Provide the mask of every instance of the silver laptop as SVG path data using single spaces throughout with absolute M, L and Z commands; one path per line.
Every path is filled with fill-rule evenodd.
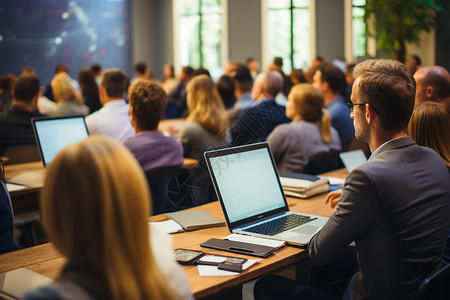
M 84 139 L 88 136 L 88 132 L 84 117 L 85 116 L 62 116 L 58 117 L 40 117 L 32 118 L 32 123 L 36 141 L 44 167 L 52 161 L 59 151 L 67 146 L 78 142 Z
M 342 161 L 348 172 L 350 172 L 355 168 L 364 163 L 367 162 L 367 158 L 364 153 L 361 149 L 357 149 L 359 150 L 355 150 L 344 152 L 342 152 L 339 154 Z
M 325 217 L 290 212 L 269 147 L 267 143 L 258 143 L 249 145 L 229 148 L 205 152 L 205 157 L 210 175 L 223 210 L 229 230 L 233 233 L 242 234 L 285 241 L 290 244 L 301 246 L 306 246 L 312 237 L 329 219 Z

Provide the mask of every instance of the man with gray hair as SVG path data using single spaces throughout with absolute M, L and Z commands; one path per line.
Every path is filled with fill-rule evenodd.
M 230 129 L 232 141 L 232 145 L 235 146 L 264 141 L 270 133 L 276 126 L 290 121 L 285 115 L 285 108 L 275 102 L 275 97 L 282 90 L 283 81 L 279 73 L 274 71 L 259 73 L 254 82 L 251 94 L 253 100 L 257 104 L 239 112 L 237 118 L 232 124 Z
M 395 61 L 374 59 L 363 62 L 356 66 L 354 71 L 355 81 L 349 105 L 350 115 L 354 119 L 355 137 L 369 145 L 372 154 L 368 162 L 354 169 L 346 178 L 344 189 L 328 195 L 327 200 L 337 209 L 325 225 L 313 237 L 308 246 L 308 252 L 313 265 L 326 265 L 333 262 L 346 252 L 350 243 L 355 242 L 359 266 L 359 270 L 352 276 L 343 295 L 326 299 L 414 299 L 419 285 L 431 274 L 441 266 L 449 226 L 450 206 L 450 175 L 444 162 L 436 152 L 429 148 L 418 146 L 411 137 L 407 135 L 407 128 L 414 106 L 415 82 L 405 65 Z M 271 299 L 263 294 L 275 285 L 284 295 L 284 280 L 275 279 L 271 281 L 269 277 L 255 284 L 255 299 Z M 318 299 L 318 297 L 303 297 L 296 293 L 297 299 Z M 284 296 L 277 295 L 280 299 Z

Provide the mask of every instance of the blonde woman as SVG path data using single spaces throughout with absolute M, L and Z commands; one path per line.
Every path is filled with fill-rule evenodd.
M 428 147 L 436 151 L 441 157 L 450 169 L 450 112 L 448 108 L 440 104 L 432 102 L 425 102 L 415 107 L 408 126 L 408 132 L 418 145 Z
M 150 197 L 146 180 L 139 165 L 130 152 L 123 146 L 106 137 L 93 136 L 81 142 L 70 146 L 61 151 L 57 156 L 48 170 L 42 192 L 41 207 L 43 223 L 50 239 L 61 254 L 67 259 L 67 263 L 56 281 L 27 295 L 26 299 L 178 299 L 193 299 L 185 276 L 173 258 L 167 235 L 152 229 L 150 235 L 148 221 Z
M 228 124 L 228 118 L 222 101 L 218 93 L 216 86 L 210 77 L 206 75 L 200 75 L 193 78 L 189 83 L 187 87 L 187 105 L 190 112 L 184 125 L 180 133 L 179 138 L 183 146 L 184 153 L 184 157 L 201 159 L 204 151 L 225 147 L 229 145 L 229 139 L 227 130 Z
M 324 99 L 322 93 L 310 84 L 304 83 L 294 85 L 289 94 L 286 109 L 286 116 L 293 121 L 288 124 L 284 124 L 277 126 L 267 138 L 280 174 L 287 172 L 301 172 L 309 158 L 317 153 L 329 151 L 332 149 L 341 150 L 341 143 L 337 131 L 331 127 L 331 116 L 324 108 Z
M 84 104 L 81 96 L 74 88 L 71 82 L 71 80 L 68 74 L 64 72 L 56 74 L 51 82 L 51 85 L 55 101 L 57 104 L 54 110 L 51 114 L 54 115 L 87 115 L 89 112 L 89 108 Z

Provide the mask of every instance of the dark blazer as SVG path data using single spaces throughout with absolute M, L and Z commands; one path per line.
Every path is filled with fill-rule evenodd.
M 285 116 L 285 107 L 277 104 L 274 99 L 266 99 L 258 103 L 258 104 L 245 109 L 239 112 L 236 119 L 231 122 L 230 131 L 232 141 L 230 145 L 236 146 L 265 141 L 267 137 L 272 131 L 277 126 L 284 123 L 288 123 L 292 121 Z
M 346 179 L 344 189 L 335 212 L 321 230 L 312 239 L 309 245 L 309 253 L 313 264 L 327 264 L 337 258 L 352 240 L 356 242 L 360 271 L 348 286 L 353 286 L 350 292 L 350 299 L 412 299 L 418 286 L 428 274 L 440 266 L 446 241 L 450 214 L 450 175 L 442 159 L 431 149 L 418 146 L 408 135 L 391 141 L 381 146 L 374 154 L 370 161 L 353 170 Z

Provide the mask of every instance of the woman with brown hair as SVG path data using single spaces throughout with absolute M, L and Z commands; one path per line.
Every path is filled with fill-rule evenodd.
M 148 223 L 150 196 L 147 182 L 139 165 L 132 155 L 125 147 L 106 137 L 92 136 L 77 144 L 71 145 L 60 152 L 52 163 L 47 173 L 42 193 L 41 206 L 42 220 L 47 233 L 54 246 L 67 260 L 59 278 L 53 283 L 29 294 L 26 299 L 179 299 L 193 299 L 185 276 L 174 260 L 167 236 L 152 228 L 150 233 Z
M 425 102 L 425 103 L 418 105 L 414 110 L 408 126 L 408 132 L 418 145 L 428 147 L 436 151 L 441 157 L 450 169 L 450 112 L 448 108 L 440 104 L 432 102 Z
M 284 124 L 277 126 L 267 138 L 280 174 L 287 172 L 301 172 L 309 158 L 314 155 L 323 152 L 329 151 L 332 149 L 341 150 L 341 145 L 337 131 L 331 127 L 331 116 L 324 108 L 324 99 L 322 93 L 310 84 L 302 83 L 294 86 L 289 94 L 286 109 L 286 116 L 293 121 L 288 124 Z
M 228 118 L 222 101 L 218 93 L 216 86 L 210 77 L 206 75 L 198 75 L 191 80 L 187 87 L 187 105 L 190 112 L 184 125 L 180 133 L 179 138 L 183 146 L 184 153 L 184 157 L 201 159 L 204 151 L 225 147 L 229 145 L 229 141 L 227 129 L 228 125 Z
M 76 91 L 72 85 L 70 78 L 68 74 L 64 72 L 59 72 L 61 73 L 56 74 L 51 82 L 51 85 L 55 101 L 57 104 L 54 111 L 53 110 L 52 115 L 86 115 L 89 113 L 89 109 L 83 102 L 81 95 Z

